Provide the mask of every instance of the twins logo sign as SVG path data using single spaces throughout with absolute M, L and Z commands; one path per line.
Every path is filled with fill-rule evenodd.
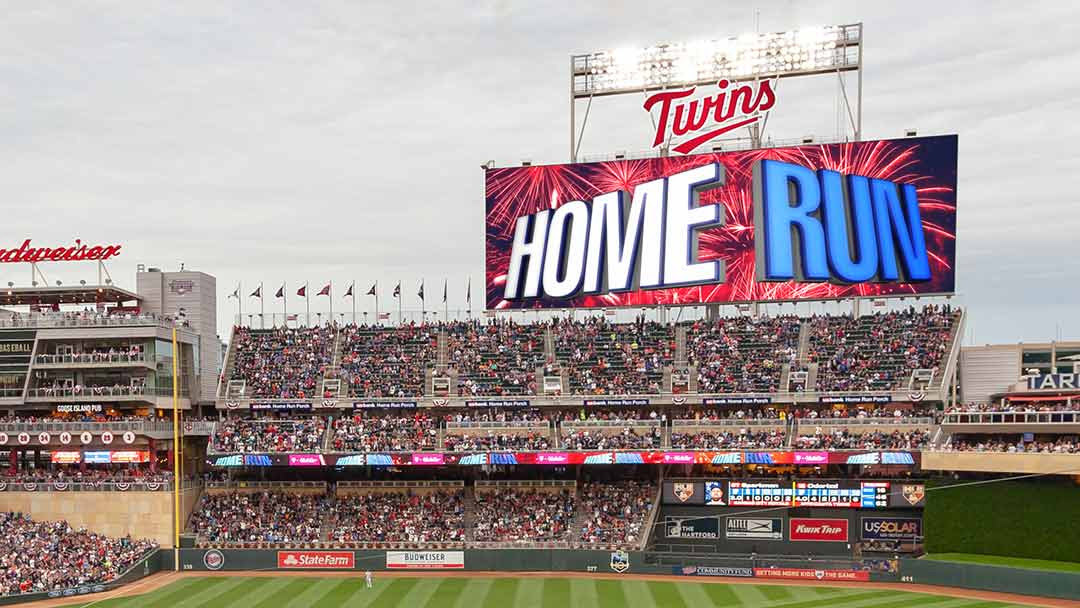
M 622 573 L 628 570 L 630 566 L 630 560 L 629 555 L 626 551 L 621 550 L 610 553 L 610 568 L 617 573 Z

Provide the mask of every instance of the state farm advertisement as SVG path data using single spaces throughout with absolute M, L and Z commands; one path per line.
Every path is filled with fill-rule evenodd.
M 386 556 L 386 568 L 391 569 L 464 569 L 464 551 L 387 551 Z
M 844 519 L 794 518 L 789 520 L 789 540 L 794 541 L 835 542 L 848 542 L 849 536 L 849 521 Z
M 277 551 L 277 567 L 283 569 L 355 569 L 355 557 L 353 552 L 349 551 Z
M 869 572 L 860 570 L 824 570 L 781 568 L 754 568 L 754 576 L 760 578 L 766 578 L 796 580 L 848 581 L 870 581 Z

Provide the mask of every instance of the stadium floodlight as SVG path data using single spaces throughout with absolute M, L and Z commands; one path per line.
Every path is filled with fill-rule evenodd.
M 571 158 L 576 160 L 574 109 L 577 100 L 601 96 L 620 95 L 711 84 L 723 79 L 734 81 L 859 72 L 859 97 L 861 101 L 862 23 L 802 28 L 788 32 L 752 33 L 721 40 L 665 43 L 645 48 L 621 48 L 576 55 L 571 57 Z M 861 120 L 855 117 L 849 105 L 849 115 L 858 140 Z

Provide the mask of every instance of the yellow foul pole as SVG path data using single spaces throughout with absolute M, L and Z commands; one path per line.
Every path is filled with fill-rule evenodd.
M 174 502 L 174 570 L 180 571 L 179 558 L 180 517 L 180 488 L 181 482 L 180 478 L 179 431 L 179 399 L 178 366 L 177 331 L 174 325 L 172 332 L 172 368 L 173 442 Z

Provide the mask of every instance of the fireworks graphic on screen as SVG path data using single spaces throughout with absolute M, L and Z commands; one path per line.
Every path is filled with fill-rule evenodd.
M 956 212 L 955 136 L 764 149 L 722 154 L 708 154 L 597 163 L 489 169 L 486 178 L 487 208 L 487 300 L 489 308 L 606 307 L 816 299 L 886 295 L 911 295 L 953 292 Z M 510 256 L 515 220 L 520 217 L 576 200 L 590 201 L 598 195 L 619 190 L 631 193 L 637 185 L 712 162 L 720 162 L 726 173 L 725 185 L 702 193 L 701 203 L 717 203 L 724 208 L 725 225 L 700 231 L 698 257 L 700 261 L 719 259 L 725 262 L 725 281 L 715 284 L 585 296 L 556 301 L 537 300 L 508 302 L 502 298 Z M 752 185 L 754 163 L 767 159 L 909 184 L 916 186 L 933 279 L 919 284 L 878 283 L 843 284 L 827 283 L 763 282 L 756 280 Z

